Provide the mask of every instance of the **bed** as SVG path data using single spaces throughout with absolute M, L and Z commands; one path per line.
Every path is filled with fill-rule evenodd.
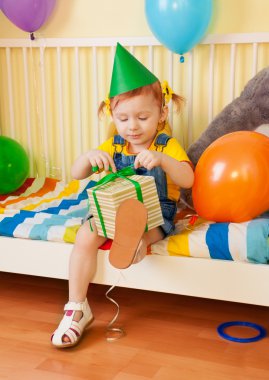
M 269 219 L 259 219 L 244 223 L 211 223 L 201 220 L 192 221 L 192 216 L 185 215 L 179 210 L 178 215 L 177 228 L 180 233 L 150 247 L 149 254 L 142 263 L 120 272 L 112 267 L 108 261 L 109 241 L 100 249 L 98 271 L 94 279 L 94 283 L 122 286 L 150 290 L 250 303 L 267 304 L 267 279 L 269 248 L 268 241 Z M 87 189 L 95 184 L 89 180 L 78 181 L 74 180 L 68 183 L 48 178 L 29 178 L 21 189 L 15 195 L 1 196 L 0 232 L 1 238 L 0 267 L 2 271 L 58 278 L 67 279 L 69 255 L 78 229 L 87 210 Z M 255 245 L 251 244 L 255 235 Z
M 117 39 L 50 39 L 43 41 L 13 40 L 0 40 L 0 58 L 3 62 L 1 74 L 4 78 L 3 90 L 7 103 L 2 115 L 2 134 L 19 139 L 27 149 L 31 162 L 31 175 L 17 192 L 0 198 L 0 271 L 63 279 L 68 279 L 68 261 L 75 235 L 87 208 L 86 189 L 94 184 L 94 180 L 72 181 L 69 176 L 70 164 L 80 152 L 92 146 L 85 145 L 87 138 L 93 146 L 100 142 L 108 133 L 96 119 L 92 120 L 101 93 L 103 73 L 100 68 L 109 72 L 115 45 L 118 40 L 142 57 L 147 57 L 149 66 L 161 72 L 160 57 L 164 57 L 167 79 L 176 87 L 178 76 L 182 76 L 179 92 L 184 94 L 188 100 L 186 114 L 179 120 L 183 127 L 179 132 L 178 121 L 171 111 L 173 134 L 179 138 L 185 147 L 198 137 L 202 127 L 196 128 L 196 114 L 200 111 L 197 105 L 195 82 L 199 65 L 205 70 L 205 57 L 207 57 L 207 73 L 201 80 L 207 79 L 207 102 L 199 116 L 204 127 L 225 104 L 235 97 L 247 80 L 261 68 L 268 65 L 266 52 L 268 48 L 269 33 L 246 35 L 208 36 L 194 51 L 187 55 L 186 64 L 179 75 L 173 54 L 164 50 L 154 38 Z M 269 223 L 267 218 L 261 218 L 245 223 L 222 224 L 192 219 L 191 215 L 186 217 L 179 207 L 177 218 L 178 235 L 162 242 L 152 245 L 147 256 L 142 262 L 123 271 L 115 270 L 108 262 L 109 241 L 100 251 L 98 258 L 98 268 L 94 281 L 96 283 L 215 299 L 269 306 L 269 268 L 268 264 L 269 248 L 268 237 Z M 251 57 L 250 70 L 244 75 L 240 75 L 241 87 L 236 75 L 242 57 Z M 215 89 L 225 72 L 228 78 L 223 85 L 225 96 L 220 94 L 216 102 Z M 90 96 L 93 108 L 86 112 L 83 95 Z M 224 53 L 230 68 L 219 68 L 218 63 Z M 35 78 L 31 78 L 29 65 L 37 61 L 39 65 L 38 71 L 34 71 Z M 22 87 L 17 94 L 14 90 L 14 84 L 19 78 L 18 71 L 22 77 Z M 84 74 L 85 62 L 91 66 L 91 77 Z M 57 94 L 52 96 L 56 103 L 50 100 L 50 81 Z M 88 82 L 94 83 L 92 93 L 84 92 Z M 38 90 L 40 97 L 38 101 L 33 99 L 32 89 Z M 89 120 L 98 127 L 89 131 L 86 126 Z M 49 72 L 47 65 L 55 65 L 55 76 Z M 71 108 L 67 109 L 71 95 L 75 95 Z M 50 117 L 51 112 L 55 111 L 57 124 Z M 71 111 L 72 124 L 65 115 Z M 35 117 L 41 122 L 35 127 Z M 70 140 L 75 142 L 75 148 L 71 146 Z M 22 100 L 24 112 L 20 112 Z M 227 82 L 231 87 L 225 89 Z M 101 59 L 105 66 L 99 64 Z

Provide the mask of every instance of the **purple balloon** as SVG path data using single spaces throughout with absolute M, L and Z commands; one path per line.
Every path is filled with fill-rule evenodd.
M 31 33 L 39 29 L 46 21 L 50 15 L 55 5 L 56 0 L 0 0 L 0 5 L 3 12 L 9 20 L 13 22 L 16 26 L 25 31 Z

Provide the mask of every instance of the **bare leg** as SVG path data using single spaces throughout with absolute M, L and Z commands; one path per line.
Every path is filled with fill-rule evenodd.
M 87 222 L 82 225 L 77 234 L 76 241 L 71 254 L 69 265 L 69 301 L 82 302 L 85 300 L 89 284 L 92 280 L 96 271 L 98 248 L 108 239 L 97 235 L 97 231 L 94 222 L 91 222 L 94 230 L 93 233 L 90 229 L 89 222 Z
M 98 236 L 96 227 L 92 218 L 93 231 L 90 230 L 89 222 L 84 223 L 79 230 L 77 234 L 75 243 L 70 257 L 69 268 L 69 300 L 77 303 L 85 301 L 89 284 L 92 280 L 96 271 L 98 249 L 107 239 L 104 237 Z M 82 311 L 76 311 L 73 320 L 78 321 L 82 318 Z M 65 342 L 69 342 L 69 338 L 65 335 L 62 340 Z
M 92 280 L 96 271 L 98 249 L 107 239 L 99 236 L 94 222 L 92 221 L 93 231 L 91 231 L 88 221 L 78 231 L 76 239 L 70 258 L 69 269 L 69 301 L 77 303 L 82 303 L 85 301 L 89 284 Z M 142 260 L 146 254 L 147 246 L 164 238 L 161 228 L 156 228 L 143 235 L 142 245 L 136 258 L 135 262 L 138 262 Z M 83 315 L 81 311 L 76 311 L 73 317 L 73 321 L 79 322 Z M 66 343 L 71 342 L 68 336 L 64 335 L 61 340 Z

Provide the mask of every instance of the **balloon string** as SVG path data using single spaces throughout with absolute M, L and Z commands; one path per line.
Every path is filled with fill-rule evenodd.
M 36 75 L 34 58 L 33 53 L 33 47 L 31 43 L 30 50 L 30 54 L 33 70 L 33 89 L 35 94 L 37 94 L 37 80 Z M 34 157 L 34 152 L 31 152 L 31 154 L 33 162 L 33 166 L 34 176 L 38 178 L 39 177 L 38 166 L 37 160 Z M 37 125 L 40 125 L 40 121 L 39 108 L 37 100 L 36 101 L 36 111 L 37 121 Z M 41 141 L 41 147 L 42 145 L 42 137 L 40 133 Z
M 184 204 L 185 206 L 194 211 L 195 211 L 195 208 L 185 200 L 182 198 L 180 198 L 180 202 Z
M 198 214 L 189 213 L 185 215 L 177 220 L 177 228 L 178 233 L 183 232 L 184 230 L 193 231 L 200 227 L 199 226 L 200 223 L 196 224 L 196 223 L 199 218 Z
M 106 330 L 106 339 L 108 342 L 112 342 L 117 340 L 121 338 L 126 334 L 124 330 L 122 328 L 113 326 L 119 316 L 120 308 L 119 304 L 112 298 L 107 295 L 116 287 L 120 280 L 120 276 L 124 277 L 121 271 L 119 273 L 120 275 L 116 283 L 117 284 L 112 285 L 105 294 L 106 298 L 113 303 L 116 307 L 117 308 L 115 316 L 112 319 L 108 324 Z
M 41 149 L 40 154 L 41 158 L 42 172 L 44 168 L 45 176 L 59 179 L 61 176 L 61 172 L 62 172 L 61 168 L 56 166 L 50 165 L 48 155 L 47 149 L 45 147 L 46 144 L 45 139 L 44 131 L 42 127 L 40 104 L 38 97 L 35 101 L 35 106 L 37 122 L 36 124 L 39 131 L 38 135 L 40 140 Z M 35 94 L 39 94 L 41 93 L 39 89 L 38 82 L 37 73 L 34 54 L 33 53 L 33 48 L 32 43 L 30 49 L 31 58 L 33 69 L 33 89 Z M 36 177 L 40 176 L 37 160 L 34 160 L 34 164 L 35 168 L 34 167 Z M 40 68 L 44 63 L 40 59 L 38 63 Z M 41 33 L 39 37 L 45 40 Z M 46 46 L 42 46 L 42 48 L 44 51 Z

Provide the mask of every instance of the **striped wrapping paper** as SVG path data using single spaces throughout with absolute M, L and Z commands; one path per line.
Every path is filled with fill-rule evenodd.
M 8 196 L 0 195 L 0 235 L 5 236 L 73 243 L 75 239 L 76 233 L 88 211 L 88 199 L 87 190 L 95 185 L 94 181 L 87 180 L 78 181 L 74 180 L 67 184 L 54 179 L 44 178 L 29 178 L 19 190 Z M 259 218 L 243 223 L 211 223 L 198 219 L 193 226 L 188 225 L 189 219 L 179 219 L 176 225 L 177 229 L 176 234 L 165 239 L 151 246 L 148 252 L 153 254 L 177 256 L 185 256 L 240 261 L 249 261 L 259 263 L 267 263 L 269 258 L 269 244 L 268 240 L 269 230 L 269 218 Z M 109 241 L 101 248 L 109 249 L 111 242 Z
M 88 190 L 90 209 L 95 218 L 95 221 L 98 232 L 101 236 L 106 236 L 112 239 L 114 238 L 116 213 L 119 206 L 123 200 L 132 198 L 137 199 L 137 193 L 134 185 L 130 180 L 137 182 L 140 186 L 143 198 L 143 203 L 148 211 L 148 220 L 147 224 L 148 230 L 161 225 L 164 223 L 161 210 L 154 177 L 150 176 L 133 175 L 128 177 L 128 179 L 124 178 L 118 178 L 113 181 L 100 186 L 96 186 L 96 192 L 95 192 L 101 216 L 103 219 L 104 226 L 102 226 L 93 195 L 94 188 Z

